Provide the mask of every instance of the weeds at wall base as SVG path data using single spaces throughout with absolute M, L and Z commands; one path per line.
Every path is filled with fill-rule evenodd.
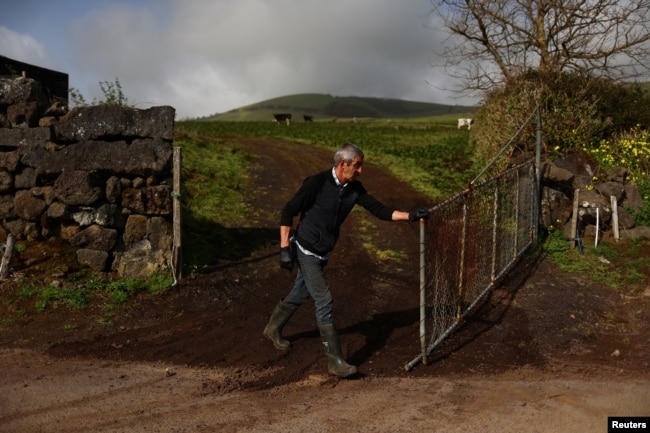
M 172 277 L 167 273 L 156 274 L 146 280 L 133 278 L 115 280 L 98 275 L 87 270 L 83 270 L 72 275 L 66 283 L 62 284 L 56 280 L 47 282 L 26 278 L 20 278 L 5 286 L 5 290 L 9 292 L 5 302 L 8 313 L 0 317 L 0 325 L 14 322 L 16 318 L 29 314 L 29 310 L 38 313 L 43 313 L 49 310 L 85 311 L 93 304 L 100 305 L 102 310 L 106 313 L 112 312 L 131 301 L 135 300 L 139 294 L 146 294 L 159 295 L 172 286 Z
M 641 270 L 650 266 L 650 258 L 647 252 L 650 248 L 647 243 L 640 240 L 623 239 L 618 241 L 610 240 L 603 240 L 596 245 L 592 239 L 585 239 L 583 247 L 584 254 L 580 254 L 577 248 L 572 249 L 570 240 L 565 240 L 560 230 L 550 230 L 540 246 L 544 251 L 558 267 L 574 275 L 578 278 L 583 278 L 594 283 L 598 283 L 615 290 L 623 290 L 633 292 L 640 290 L 648 284 L 647 277 Z

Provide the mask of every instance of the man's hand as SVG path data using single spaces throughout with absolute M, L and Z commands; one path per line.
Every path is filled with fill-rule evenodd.
M 419 220 L 423 218 L 428 220 L 429 214 L 429 213 L 427 209 L 423 208 L 419 208 L 418 210 L 409 214 L 409 220 L 410 222 L 414 222 Z
M 291 254 L 290 247 L 282 247 L 280 250 L 280 267 L 289 271 L 292 271 L 294 264 L 294 262 Z

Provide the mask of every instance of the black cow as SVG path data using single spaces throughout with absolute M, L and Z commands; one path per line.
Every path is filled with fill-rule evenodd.
M 273 115 L 274 117 L 274 122 L 279 123 L 283 122 L 287 124 L 288 126 L 291 122 L 292 114 L 290 113 L 278 113 Z

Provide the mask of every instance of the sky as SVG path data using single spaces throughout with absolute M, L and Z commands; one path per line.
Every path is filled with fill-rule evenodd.
M 442 61 L 435 57 L 446 37 L 431 10 L 431 0 L 74 0 L 1 0 L 0 5 L 0 55 L 69 74 L 69 86 L 80 92 L 88 102 L 104 98 L 99 82 L 119 82 L 129 103 L 139 108 L 163 105 L 174 106 L 177 119 L 208 116 L 280 96 L 303 93 L 324 93 L 336 96 L 356 96 L 400 99 L 447 104 L 470 105 L 478 102 L 457 92 L 458 84 L 437 65 Z

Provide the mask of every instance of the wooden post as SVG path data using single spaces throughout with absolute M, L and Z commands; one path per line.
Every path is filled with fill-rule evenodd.
M 10 233 L 7 238 L 2 260 L 0 266 L 0 280 L 4 280 L 8 277 L 9 271 L 9 265 L 13 254 L 15 243 L 15 236 Z
M 615 196 L 610 196 L 611 205 L 612 211 L 612 220 L 613 232 L 615 240 L 618 241 L 619 239 L 619 227 L 618 220 L 617 201 Z
M 570 232 L 571 240 L 571 249 L 574 249 L 576 245 L 577 229 L 578 214 L 579 196 L 579 189 L 575 189 L 574 193 L 573 210 L 571 225 L 571 234 Z
M 421 217 L 419 226 L 420 228 L 420 329 L 421 357 L 423 365 L 427 364 L 426 327 L 426 260 L 425 237 L 425 231 L 426 219 Z
M 180 147 L 174 147 L 173 152 L 173 241 L 172 260 L 175 282 L 182 278 L 182 234 L 181 229 L 182 225 L 181 210 L 181 197 L 180 193 L 181 187 L 181 157 L 182 152 Z

